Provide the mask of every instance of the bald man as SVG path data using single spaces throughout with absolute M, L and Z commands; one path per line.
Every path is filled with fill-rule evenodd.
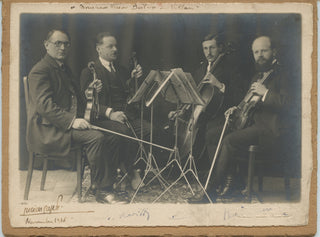
M 255 39 L 252 44 L 252 51 L 254 58 L 256 71 L 251 83 L 250 90 L 256 95 L 260 96 L 261 98 L 254 110 L 250 124 L 242 129 L 232 131 L 223 138 L 220 153 L 216 161 L 214 171 L 211 180 L 210 190 L 213 198 L 230 194 L 233 180 L 232 175 L 235 161 L 234 158 L 246 151 L 250 145 L 260 145 L 265 148 L 272 148 L 278 140 L 285 127 L 285 124 L 282 116 L 288 104 L 287 82 L 286 77 L 280 69 L 276 59 L 276 51 L 270 37 L 266 36 L 260 36 Z M 233 115 L 239 107 L 230 107 L 225 114 Z M 264 82 L 260 81 L 263 77 L 267 77 Z M 217 189 L 221 191 L 217 194 Z

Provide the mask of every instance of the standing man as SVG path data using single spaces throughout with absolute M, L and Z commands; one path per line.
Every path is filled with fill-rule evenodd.
M 112 187 L 113 183 L 110 177 L 110 172 L 108 164 L 108 153 L 103 151 L 108 143 L 116 143 L 118 138 L 112 135 L 105 135 L 98 131 L 90 130 L 90 124 L 82 118 L 86 101 L 84 96 L 80 91 L 78 87 L 78 83 L 73 77 L 70 69 L 65 63 L 66 58 L 70 50 L 71 43 L 69 35 L 65 32 L 61 30 L 52 30 L 48 34 L 44 43 L 47 53 L 44 58 L 33 67 L 28 77 L 29 83 L 29 92 L 30 102 L 28 106 L 27 145 L 29 151 L 43 154 L 63 156 L 69 153 L 71 146 L 79 144 L 84 148 L 88 159 L 91 171 L 92 183 L 94 187 L 97 202 L 112 203 L 119 203 L 112 192 Z
M 134 137 L 134 133 L 140 138 L 141 132 L 141 122 L 139 116 L 140 112 L 136 110 L 134 106 L 127 105 L 127 101 L 129 94 L 129 86 L 130 82 L 142 76 L 142 69 L 140 65 L 137 65 L 130 74 L 127 69 L 121 66 L 117 63 L 118 51 L 116 38 L 108 32 L 102 32 L 97 35 L 96 40 L 96 48 L 99 58 L 95 61 L 94 66 L 98 79 L 95 83 L 99 99 L 99 118 L 94 123 L 95 125 Z M 111 152 L 114 161 L 113 165 L 119 167 L 122 163 L 125 167 L 124 172 L 128 172 L 128 175 L 131 180 L 132 189 L 136 189 L 141 180 L 135 169 L 133 169 L 133 165 L 137 151 L 137 142 L 122 138 L 122 142 L 121 146 L 115 147 L 111 147 Z M 80 78 L 82 91 L 85 92 L 89 86 L 92 86 L 93 80 L 93 76 L 89 69 L 85 68 L 82 72 Z M 150 133 L 150 124 L 143 120 L 143 137 L 146 138 Z M 129 127 L 132 125 L 134 132 Z
M 234 158 L 248 149 L 249 145 L 258 145 L 266 149 L 274 149 L 275 145 L 279 142 L 280 136 L 285 134 L 286 128 L 284 119 L 285 111 L 288 107 L 289 100 L 287 90 L 287 78 L 279 66 L 276 59 L 276 51 L 269 36 L 262 36 L 255 39 L 252 44 L 252 50 L 255 62 L 256 69 L 256 73 L 253 77 L 251 86 L 249 91 L 261 98 L 254 110 L 251 124 L 243 129 L 235 130 L 225 136 L 222 142 L 221 150 L 216 162 L 212 180 L 213 184 L 211 189 L 214 190 L 225 180 L 228 174 L 228 168 L 236 163 Z M 234 115 L 238 107 L 232 107 L 226 111 L 226 115 Z M 262 77 L 266 78 L 264 82 L 261 81 Z M 229 191 L 225 189 L 225 194 Z M 228 185 L 227 189 L 232 188 Z

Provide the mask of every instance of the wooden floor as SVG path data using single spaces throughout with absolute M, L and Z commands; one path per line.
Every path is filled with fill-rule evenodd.
M 36 201 L 55 201 L 57 197 L 61 194 L 63 195 L 64 202 L 77 202 L 77 195 L 74 196 L 76 184 L 76 172 L 65 170 L 60 170 L 48 171 L 45 186 L 45 191 L 40 191 L 41 171 L 38 170 L 34 170 L 29 196 L 29 200 Z M 255 194 L 252 203 L 261 202 L 265 203 L 274 202 L 288 202 L 285 198 L 284 183 L 283 178 L 277 178 L 265 177 L 263 183 L 263 192 Z M 291 202 L 295 202 L 299 201 L 300 185 L 300 179 L 290 179 L 291 195 Z M 160 185 L 154 185 L 148 189 L 154 192 L 149 194 L 147 191 L 139 193 L 140 198 L 140 202 L 148 202 L 153 199 L 146 196 L 150 195 L 156 195 L 155 190 L 158 189 L 158 193 L 162 193 Z M 22 189 L 24 190 L 27 173 L 27 171 L 20 171 L 21 176 L 20 183 Z M 85 172 L 85 179 L 83 183 L 84 192 L 90 181 Z M 173 201 L 171 197 L 179 196 L 174 194 L 172 196 L 167 198 L 166 202 L 176 203 L 177 199 Z M 257 180 L 255 177 L 254 184 L 254 190 L 258 190 L 257 185 Z M 187 190 L 187 185 L 180 185 Z M 21 201 L 23 198 L 23 192 L 21 192 Z M 176 190 L 172 190 L 173 193 Z

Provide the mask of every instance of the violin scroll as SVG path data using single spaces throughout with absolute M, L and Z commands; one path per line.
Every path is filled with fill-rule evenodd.
M 94 66 L 94 62 L 92 61 L 88 63 L 88 67 L 90 71 L 93 75 L 93 80 L 88 87 L 86 91 L 87 103 L 85 113 L 83 118 L 89 122 L 91 122 L 97 119 L 99 114 L 99 103 L 98 92 L 96 88 L 95 83 L 98 81 L 96 73 Z

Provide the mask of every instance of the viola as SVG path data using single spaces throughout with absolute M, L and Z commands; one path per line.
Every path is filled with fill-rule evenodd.
M 98 119 L 99 111 L 99 100 L 98 93 L 95 87 L 95 82 L 97 82 L 98 81 L 96 72 L 94 67 L 94 63 L 93 61 L 88 63 L 88 67 L 90 71 L 93 75 L 93 83 L 90 84 L 86 91 L 87 103 L 85 113 L 83 118 L 89 122 L 92 122 Z

